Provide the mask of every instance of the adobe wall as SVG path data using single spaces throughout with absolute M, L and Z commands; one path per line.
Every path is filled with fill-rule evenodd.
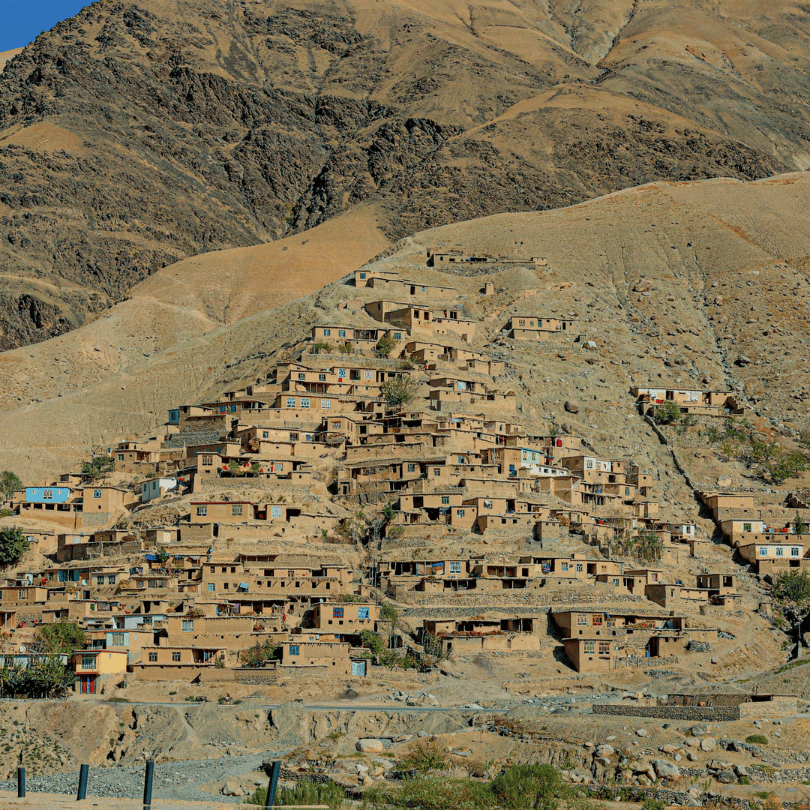
M 616 704 L 594 704 L 592 711 L 595 714 L 629 716 L 688 721 L 709 722 L 718 722 L 740 720 L 740 707 L 724 707 L 720 708 L 683 706 L 628 706 Z
M 325 666 L 309 666 L 301 668 L 285 667 L 277 669 L 251 668 L 241 668 L 232 670 L 236 683 L 254 685 L 277 685 L 280 679 L 306 679 L 312 677 L 334 675 L 332 668 Z

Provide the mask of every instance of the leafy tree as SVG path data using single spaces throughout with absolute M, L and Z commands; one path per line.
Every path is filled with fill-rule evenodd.
M 29 549 L 29 543 L 20 527 L 14 526 L 0 528 L 0 565 L 12 565 L 18 563 Z
M 114 471 L 114 461 L 112 457 L 108 456 L 95 456 L 89 461 L 82 462 L 81 471 L 84 477 L 91 482 L 100 478 L 105 474 Z
M 87 641 L 86 634 L 76 622 L 69 622 L 63 621 L 57 623 L 42 625 L 37 632 L 37 638 L 43 645 L 45 652 L 49 654 L 66 654 L 70 656 L 78 649 L 84 647 Z
M 376 345 L 375 350 L 380 357 L 387 358 L 396 345 L 397 342 L 390 333 L 383 336 Z
M 786 571 L 780 572 L 774 580 L 771 591 L 775 607 L 786 622 L 790 624 L 795 643 L 794 657 L 798 657 L 799 650 L 802 643 L 802 627 L 805 621 L 810 614 L 810 579 L 806 571 L 793 569 Z
M 414 399 L 418 386 L 415 380 L 408 376 L 402 375 L 388 380 L 382 384 L 381 389 L 383 397 L 389 410 L 393 410 L 398 409 L 406 405 Z
M 666 401 L 655 408 L 653 419 L 657 424 L 668 425 L 678 422 L 682 416 L 680 408 L 674 401 Z
M 268 639 L 264 642 L 259 642 L 246 650 L 241 652 L 239 658 L 242 667 L 257 667 L 261 666 L 267 661 L 271 660 L 275 655 L 278 648 Z
M 45 655 L 34 658 L 26 665 L 19 665 L 0 669 L 0 691 L 4 696 L 34 698 L 55 698 L 63 696 L 74 685 L 74 674 L 57 655 Z
M 423 639 L 423 647 L 425 654 L 439 660 L 446 656 L 440 638 L 434 634 L 426 633 Z
M 170 554 L 164 546 L 160 546 L 155 556 L 158 562 L 165 566 L 170 558 Z
M 2 494 L 5 499 L 10 499 L 13 495 L 15 491 L 23 488 L 23 482 L 13 471 L 5 470 L 0 475 L 0 494 Z
M 394 606 L 389 603 L 383 603 L 380 607 L 380 614 L 381 618 L 387 621 L 391 621 L 392 627 L 395 627 L 398 621 L 398 613 Z
M 802 453 L 796 452 L 783 454 L 763 465 L 760 470 L 760 475 L 765 481 L 770 480 L 777 485 L 780 485 L 787 480 L 796 476 L 808 469 L 808 460 Z
M 386 520 L 390 522 L 394 520 L 396 516 L 396 511 L 393 506 L 392 502 L 387 502 L 383 510 L 383 515 Z
M 808 524 L 804 522 L 801 516 L 797 510 L 793 526 L 795 533 L 799 535 L 807 533 L 808 529 Z
M 375 657 L 382 655 L 386 651 L 386 646 L 382 637 L 378 634 L 370 630 L 362 630 L 360 636 L 362 647 L 369 650 Z

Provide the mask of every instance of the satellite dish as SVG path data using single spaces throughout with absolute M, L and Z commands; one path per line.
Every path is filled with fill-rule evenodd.
M 25 574 L 25 579 L 26 583 L 30 585 L 33 584 L 33 576 L 30 572 Z

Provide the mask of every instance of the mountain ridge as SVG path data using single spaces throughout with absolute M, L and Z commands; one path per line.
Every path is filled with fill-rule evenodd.
M 269 0 L 211 7 L 207 0 L 125 3 L 101 0 L 43 35 L 8 62 L 0 75 L 0 265 L 0 348 L 12 348 L 69 331 L 126 297 L 135 285 L 164 266 L 212 250 L 259 244 L 312 227 L 361 203 L 378 209 L 380 229 L 389 241 L 426 228 L 505 211 L 553 209 L 644 182 L 729 176 L 752 180 L 810 165 L 807 76 L 810 64 L 802 45 L 810 32 L 799 3 L 780 0 L 764 15 L 740 0 L 717 1 L 707 9 L 692 2 L 596 0 L 576 12 L 567 3 L 379 3 L 369 0 L 295 5 Z M 26 279 L 51 282 L 47 291 Z

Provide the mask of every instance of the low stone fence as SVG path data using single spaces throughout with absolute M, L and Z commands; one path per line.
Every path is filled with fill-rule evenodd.
M 593 714 L 616 715 L 702 722 L 719 722 L 740 720 L 740 707 L 661 706 L 643 706 L 616 704 L 595 704 L 592 709 Z

